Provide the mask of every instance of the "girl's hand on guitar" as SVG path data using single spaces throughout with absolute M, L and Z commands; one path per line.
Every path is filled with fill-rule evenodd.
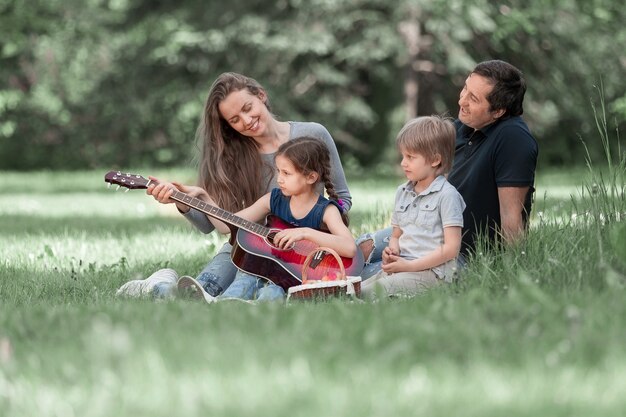
M 300 240 L 307 239 L 308 233 L 307 235 L 308 228 L 304 227 L 298 227 L 300 228 L 286 229 L 281 231 L 276 234 L 273 240 L 274 244 L 279 248 L 284 250 L 288 249 L 296 242 Z

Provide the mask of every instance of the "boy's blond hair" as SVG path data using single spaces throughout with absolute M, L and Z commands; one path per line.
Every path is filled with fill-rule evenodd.
M 432 116 L 424 116 L 418 117 L 407 122 L 397 135 L 396 142 L 398 149 L 421 154 L 429 162 L 434 161 L 439 154 L 441 161 L 436 174 L 445 174 L 450 171 L 454 157 L 454 153 L 456 136 L 456 132 L 453 124 L 449 118 L 434 115 Z

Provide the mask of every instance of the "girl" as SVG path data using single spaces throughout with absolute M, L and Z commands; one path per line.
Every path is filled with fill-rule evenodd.
M 186 186 L 176 183 L 169 183 L 153 178 L 158 184 L 148 188 L 147 193 L 163 204 L 175 203 L 168 197 L 172 186 L 195 197 L 210 196 L 221 207 L 231 212 L 246 208 L 277 185 L 274 157 L 279 146 L 297 137 L 305 136 L 313 138 L 326 146 L 330 154 L 330 177 L 337 195 L 342 201 L 341 211 L 346 212 L 351 208 L 351 197 L 342 166 L 334 141 L 325 127 L 317 123 L 279 121 L 271 114 L 268 95 L 263 87 L 254 79 L 230 72 L 220 75 L 211 86 L 197 134 L 197 140 L 200 151 L 198 180 L 199 186 Z M 218 296 L 231 284 L 237 271 L 230 258 L 231 246 L 227 242 L 196 278 L 211 296 Z M 178 274 L 170 269 L 157 271 L 147 279 L 130 281 L 120 288 L 117 294 L 134 296 L 151 294 L 157 297 L 167 297 L 175 286 Z M 203 233 L 211 233 L 215 227 L 210 219 L 199 211 L 177 203 L 178 211 Z
M 273 239 L 275 245 L 285 250 L 298 241 L 304 239 L 314 242 L 319 246 L 325 246 L 335 250 L 341 256 L 353 258 L 356 254 L 356 244 L 347 226 L 347 216 L 342 211 L 340 200 L 330 179 L 330 158 L 328 150 L 324 144 L 315 138 L 303 137 L 284 143 L 278 150 L 275 157 L 278 187 L 263 196 L 250 206 L 236 213 L 240 218 L 259 223 L 271 212 L 296 228 L 281 230 Z M 191 294 L 202 297 L 208 302 L 230 298 L 249 300 L 271 300 L 284 297 L 284 289 L 274 284 L 242 271 L 237 271 L 235 280 L 223 294 L 215 298 L 205 290 L 200 282 L 188 276 L 182 277 L 178 282 L 178 290 L 190 289 Z M 215 227 L 222 233 L 230 232 L 228 226 L 215 219 Z M 325 198 L 318 190 L 318 184 L 323 184 L 330 199 Z

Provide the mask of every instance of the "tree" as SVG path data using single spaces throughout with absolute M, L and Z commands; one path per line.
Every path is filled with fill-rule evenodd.
M 458 93 L 468 72 L 477 62 L 495 58 L 506 60 L 521 68 L 529 83 L 524 115 L 540 142 L 542 160 L 553 165 L 582 161 L 583 146 L 578 146 L 579 137 L 591 136 L 595 127 L 589 99 L 598 95 L 594 87 L 602 80 L 606 104 L 621 129 L 626 123 L 626 96 L 622 79 L 626 36 L 624 8 L 610 0 L 509 0 L 502 2 L 483 0 L 307 0 L 233 0 L 226 2 L 131 0 L 118 1 L 34 0 L 25 5 L 15 0 L 0 0 L 1 53 L 0 116 L 0 163 L 5 169 L 104 167 L 123 167 L 140 164 L 186 164 L 194 152 L 193 139 L 210 83 L 223 71 L 237 71 L 257 78 L 270 92 L 274 112 L 282 119 L 319 121 L 329 127 L 344 157 L 366 166 L 395 158 L 394 137 L 407 118 L 435 113 L 456 116 Z M 600 143 L 587 143 L 592 153 L 602 152 Z

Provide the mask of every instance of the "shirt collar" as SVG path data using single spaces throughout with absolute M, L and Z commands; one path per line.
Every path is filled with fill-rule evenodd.
M 426 190 L 425 190 L 418 194 L 421 196 L 440 191 L 445 183 L 446 179 L 444 175 L 438 175 L 433 181 Z M 414 192 L 415 182 L 411 181 L 407 181 L 403 187 L 404 192 Z
M 479 132 L 484 136 L 488 136 L 489 132 L 492 130 L 502 121 L 509 118 L 509 116 L 503 116 L 491 123 L 477 130 Z M 461 131 L 464 137 L 470 136 L 475 130 L 472 128 L 466 125 L 461 122 L 462 126 L 462 130 Z

